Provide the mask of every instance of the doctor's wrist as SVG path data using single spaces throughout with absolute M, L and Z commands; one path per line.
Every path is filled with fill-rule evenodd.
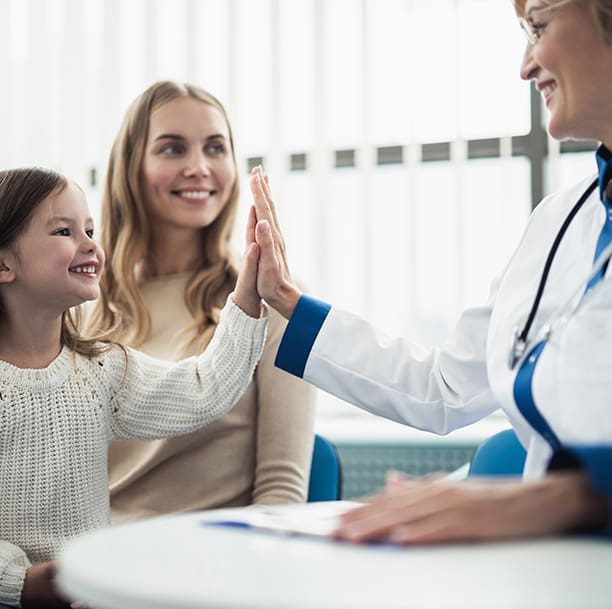
M 280 286 L 279 286 L 273 298 L 267 299 L 268 304 L 278 311 L 285 319 L 289 320 L 293 313 L 298 302 L 302 296 L 302 292 L 295 286 L 292 284 L 286 283 Z

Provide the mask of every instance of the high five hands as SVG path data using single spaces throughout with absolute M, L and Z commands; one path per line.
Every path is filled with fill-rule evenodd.
M 300 291 L 293 282 L 288 264 L 284 240 L 279 224 L 275 206 L 272 199 L 267 176 L 264 175 L 262 168 L 258 166 L 251 171 L 250 185 L 254 203 L 250 212 L 247 229 L 247 243 L 251 234 L 259 248 L 259 258 L 257 276 L 257 290 L 262 298 L 282 315 L 289 320 L 301 295 Z

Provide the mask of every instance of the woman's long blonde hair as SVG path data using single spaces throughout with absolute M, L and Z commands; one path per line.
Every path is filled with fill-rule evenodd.
M 238 172 L 231 128 L 226 112 L 219 100 L 205 90 L 189 84 L 170 81 L 160 81 L 152 85 L 136 98 L 129 108 L 113 145 L 109 160 L 102 203 L 101 225 L 101 242 L 107 254 L 105 269 L 100 285 L 100 296 L 92 310 L 88 322 L 88 332 L 97 334 L 104 333 L 107 338 L 138 346 L 149 336 L 151 325 L 150 316 L 139 289 L 139 283 L 150 276 L 149 253 L 152 249 L 152 233 L 140 180 L 140 175 L 148 134 L 151 114 L 159 107 L 177 98 L 190 97 L 217 108 L 225 119 L 228 129 L 232 157 L 236 171 L 236 179 L 228 201 L 215 221 L 201 231 L 203 257 L 200 267 L 194 271 L 185 291 L 185 302 L 195 321 L 184 332 L 198 336 L 194 343 L 200 347 L 207 343 L 219 318 L 219 312 L 228 294 L 234 287 L 237 277 L 237 268 L 231 252 L 231 236 L 239 198 Z

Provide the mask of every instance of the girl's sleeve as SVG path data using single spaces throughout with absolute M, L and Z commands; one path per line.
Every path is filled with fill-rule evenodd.
M 272 504 L 304 502 L 307 494 L 314 434 L 315 402 L 315 388 L 303 380 L 290 375 L 274 366 L 274 359 L 286 322 L 278 313 L 272 310 L 268 335 L 262 357 L 255 374 L 257 405 L 256 466 L 252 502 L 256 504 Z
M 16 607 L 20 606 L 20 602 L 26 571 L 32 565 L 23 550 L 11 543 L 6 541 L 0 541 L 0 603 Z
M 114 387 L 111 391 L 111 438 L 134 439 L 152 439 L 188 433 L 221 417 L 233 407 L 245 390 L 251 379 L 262 352 L 268 320 L 267 309 L 260 319 L 251 318 L 235 305 L 230 296 L 221 314 L 220 322 L 210 343 L 201 355 L 173 363 L 155 359 L 131 349 L 114 349 L 108 355 Z

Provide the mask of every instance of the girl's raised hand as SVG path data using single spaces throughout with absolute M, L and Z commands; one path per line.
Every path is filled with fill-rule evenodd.
M 251 208 L 248 219 L 245 239 L 246 243 L 244 257 L 237 281 L 233 296 L 235 304 L 251 317 L 259 318 L 261 314 L 261 298 L 257 290 L 257 278 L 258 270 L 259 248 L 255 240 L 255 230 L 256 220 L 254 208 Z
M 257 280 L 257 287 L 260 295 L 285 318 L 289 319 L 301 295 L 301 291 L 296 287 L 292 279 L 288 264 L 284 239 L 280 229 L 275 207 L 271 195 L 267 178 L 260 167 L 252 169 L 250 184 L 254 200 L 254 207 L 256 215 L 256 221 L 255 238 L 260 250 L 259 255 L 259 264 Z

